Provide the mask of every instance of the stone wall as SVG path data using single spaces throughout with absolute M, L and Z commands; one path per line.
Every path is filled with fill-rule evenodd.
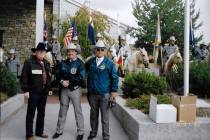
M 9 2 L 5 2 L 1 3 L 0 8 L 0 30 L 3 30 L 3 41 L 2 45 L 4 48 L 5 52 L 7 52 L 12 48 L 15 48 L 17 52 L 17 56 L 19 57 L 22 62 L 27 58 L 29 57 L 31 53 L 30 48 L 34 47 L 35 45 L 35 41 L 36 35 L 35 37 L 36 23 L 36 11 L 35 13 L 36 7 L 36 1 L 34 0 L 28 1 L 22 0 L 16 1 L 18 0 L 13 0 Z M 52 4 L 48 1 L 46 5 L 45 3 L 45 9 L 47 10 L 47 14 L 51 12 L 52 12 Z M 48 28 L 49 32 L 49 36 L 51 28 Z

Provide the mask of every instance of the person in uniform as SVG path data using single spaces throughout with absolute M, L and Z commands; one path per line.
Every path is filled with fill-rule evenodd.
M 124 35 L 119 35 L 118 39 L 119 43 L 119 44 L 115 46 L 115 48 L 117 56 L 118 72 L 119 76 L 124 77 L 124 72 L 123 67 L 124 63 L 127 58 L 127 57 L 131 55 L 131 51 L 130 49 L 126 44 L 126 39 Z
M 49 64 L 44 58 L 46 52 L 44 43 L 39 43 L 36 48 L 35 51 L 35 55 L 31 56 L 32 57 L 25 61 L 22 71 L 20 79 L 20 84 L 22 89 L 24 93 L 25 98 L 28 99 L 27 113 L 26 116 L 26 139 L 29 140 L 36 140 L 33 136 L 33 122 L 36 110 L 37 108 L 36 126 L 35 135 L 39 137 L 46 138 L 48 138 L 48 135 L 44 133 L 44 125 L 45 111 L 47 95 L 50 94 L 51 96 L 52 92 L 53 91 L 49 91 L 50 87 L 51 78 L 50 73 L 50 66 Z
M 116 93 L 118 89 L 118 77 L 116 69 L 116 67 L 112 61 L 109 58 L 105 57 L 106 46 L 102 40 L 100 40 L 96 43 L 95 48 L 95 56 L 89 59 L 86 63 L 87 80 L 88 94 L 88 100 L 91 108 L 90 111 L 90 121 L 91 129 L 90 133 L 88 137 L 88 140 L 90 140 L 97 136 L 98 128 L 99 110 L 101 111 L 101 115 L 102 129 L 103 140 L 108 140 L 110 139 L 109 130 L 109 106 L 110 96 L 112 101 L 116 98 Z
M 72 43 L 76 46 L 77 46 L 77 57 L 80 58 L 84 63 L 84 60 L 81 53 L 81 48 L 78 42 L 78 36 L 74 36 L 72 39 Z
M 59 136 L 63 134 L 64 127 L 66 119 L 70 101 L 72 102 L 74 109 L 75 116 L 77 128 L 77 139 L 75 140 L 81 140 L 83 139 L 84 131 L 84 118 L 82 113 L 81 102 L 80 97 L 81 99 L 82 92 L 81 87 L 83 82 L 85 78 L 85 66 L 82 60 L 78 59 L 77 56 L 77 46 L 76 46 L 72 43 L 70 43 L 67 47 L 67 51 L 68 59 L 64 61 L 61 62 L 59 70 L 60 82 L 62 86 L 61 90 L 60 105 L 60 109 L 58 117 L 57 127 L 56 132 L 53 136 L 53 139 L 55 139 L 59 137 Z
M 100 41 L 98 40 L 103 40 L 102 35 L 99 33 L 97 33 L 96 38 L 96 42 Z
M 170 55 L 178 51 L 179 51 L 179 49 L 177 45 L 175 43 L 176 40 L 174 36 L 171 36 L 169 39 L 169 44 L 166 44 L 163 48 L 162 53 L 163 51 L 163 63 L 165 63 L 168 59 Z
M 55 60 L 60 62 L 62 58 L 61 57 L 61 50 L 60 43 L 58 41 L 56 36 L 54 35 L 53 34 L 52 41 L 52 54 L 55 59 Z
M 21 66 L 19 58 L 16 56 L 15 49 L 10 49 L 9 54 L 8 52 L 9 56 L 8 59 L 6 61 L 6 66 L 8 70 L 16 76 L 16 78 L 19 78 L 20 74 L 20 66 Z

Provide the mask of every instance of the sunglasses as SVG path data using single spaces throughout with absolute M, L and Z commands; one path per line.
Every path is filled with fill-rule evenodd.
M 104 51 L 106 49 L 102 48 L 98 48 L 95 50 L 100 51 Z

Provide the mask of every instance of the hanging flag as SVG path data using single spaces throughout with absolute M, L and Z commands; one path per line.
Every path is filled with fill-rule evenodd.
M 157 16 L 157 23 L 156 34 L 154 47 L 153 52 L 154 62 L 156 65 L 159 53 L 159 47 L 158 46 L 160 45 L 161 41 L 161 35 L 160 28 L 160 24 L 159 13 Z
M 195 46 L 195 39 L 193 27 L 192 22 L 192 16 L 190 16 L 190 37 L 189 41 L 190 39 L 190 44 L 192 48 L 193 50 Z
M 48 36 L 47 27 L 46 14 L 46 13 L 45 11 L 44 18 L 44 25 L 43 34 L 43 38 L 44 42 L 47 41 Z
M 73 37 L 76 35 L 77 35 L 76 26 L 75 22 L 74 20 L 71 24 L 71 21 L 67 32 L 63 40 L 64 42 L 64 48 L 66 48 L 70 42 L 71 42 Z
M 123 61 L 122 52 L 122 48 L 120 48 L 117 59 L 117 64 L 119 65 L 123 65 Z
M 72 25 L 73 27 L 73 33 L 72 40 L 73 38 L 73 37 L 77 36 L 77 29 L 76 22 L 76 18 L 74 18 L 74 21 Z
M 157 45 L 158 47 L 161 42 L 161 37 L 160 26 L 160 22 L 159 15 L 158 13 L 157 20 L 157 27 L 156 32 L 155 43 L 156 47 Z
M 90 16 L 89 24 L 88 31 L 88 37 L 91 42 L 91 45 L 95 45 L 96 44 L 94 32 L 94 26 L 92 17 Z

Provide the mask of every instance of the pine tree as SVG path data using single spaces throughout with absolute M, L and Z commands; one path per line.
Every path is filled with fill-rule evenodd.
M 151 52 L 153 47 L 152 46 L 153 41 L 154 43 L 156 32 L 157 14 L 161 15 L 160 16 L 160 18 L 161 34 L 162 44 L 165 44 L 172 35 L 176 37 L 176 42 L 182 51 L 184 44 L 184 4 L 182 0 L 136 0 L 132 3 L 133 9 L 133 14 L 137 20 L 138 28 L 132 33 L 136 38 L 137 36 L 136 47 L 145 46 L 145 43 L 148 44 L 149 48 L 147 48 Z M 193 15 L 193 24 L 194 30 L 197 30 L 202 24 L 199 23 L 198 26 L 196 23 L 199 17 L 200 12 L 196 12 L 195 9 L 195 0 L 193 0 L 192 9 Z M 202 36 L 201 36 L 197 38 L 198 41 L 202 39 Z
M 192 26 L 195 31 L 199 29 L 203 24 L 202 22 L 197 23 L 200 16 L 200 10 L 196 11 L 195 8 L 195 6 L 196 0 L 193 0 L 190 6 L 191 11 L 190 15 L 191 13 L 192 19 L 192 24 L 193 22 Z M 199 35 L 201 36 L 195 36 L 195 44 L 200 43 L 198 42 L 202 41 L 203 37 L 203 34 Z

